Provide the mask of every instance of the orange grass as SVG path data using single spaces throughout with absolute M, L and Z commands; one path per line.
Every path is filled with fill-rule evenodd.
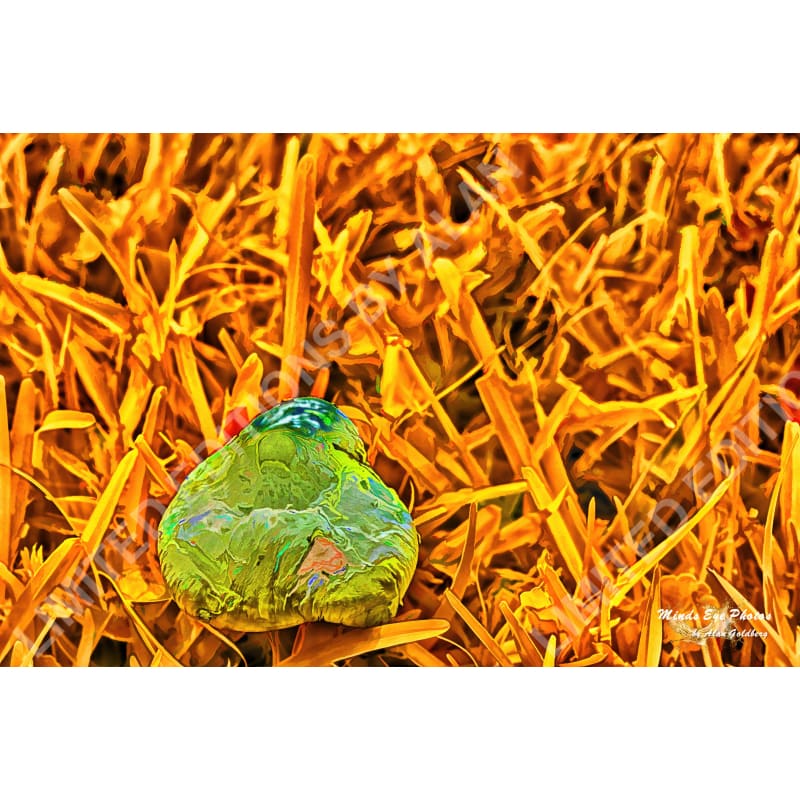
M 800 157 L 797 137 L 777 135 L 20 135 L 0 135 L 0 663 L 7 665 L 327 665 L 798 665 L 800 661 L 800 416 L 792 371 L 800 368 Z M 155 557 L 154 526 L 189 470 L 269 403 L 298 394 L 324 396 L 342 406 L 359 427 L 376 469 L 410 507 L 422 538 L 419 566 L 397 619 L 379 628 L 355 631 L 319 623 L 262 635 L 219 631 L 182 613 L 166 594 Z M 689 612 L 727 605 L 759 617 L 735 627 L 760 636 L 692 643 L 659 617 L 660 607 Z

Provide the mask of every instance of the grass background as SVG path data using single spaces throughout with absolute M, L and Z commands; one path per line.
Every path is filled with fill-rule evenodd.
M 0 140 L 0 654 L 3 664 L 391 664 L 452 665 L 797 664 L 799 595 L 794 370 L 797 360 L 799 183 L 797 137 L 774 135 L 314 135 L 5 135 Z M 376 469 L 411 507 L 422 538 L 419 567 L 396 623 L 367 632 L 320 624 L 256 636 L 219 632 L 183 615 L 164 593 L 151 536 L 159 514 L 189 469 L 262 407 L 265 385 L 273 397 L 312 393 L 337 402 L 359 427 Z M 764 635 L 696 644 L 657 619 L 660 606 L 687 613 L 726 605 L 771 617 L 736 627 Z

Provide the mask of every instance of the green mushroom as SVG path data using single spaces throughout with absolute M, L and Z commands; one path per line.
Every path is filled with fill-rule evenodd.
M 317 620 L 359 627 L 383 624 L 395 616 L 417 564 L 419 537 L 407 508 L 367 463 L 365 447 L 353 423 L 334 405 L 318 398 L 299 398 L 279 405 L 255 418 L 247 427 L 197 467 L 182 483 L 159 525 L 158 553 L 164 580 L 179 606 L 188 613 L 220 627 L 243 631 L 273 630 Z

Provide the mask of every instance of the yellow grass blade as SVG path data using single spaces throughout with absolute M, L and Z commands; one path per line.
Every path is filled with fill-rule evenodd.
M 713 569 L 709 569 L 719 582 L 722 587 L 739 609 L 753 616 L 746 621 L 756 630 L 766 634 L 770 641 L 776 645 L 789 666 L 800 666 L 800 656 L 795 652 L 791 642 L 784 641 L 774 627 L 768 623 L 765 619 L 761 619 L 762 613 L 757 611 L 755 607 L 728 581 L 718 572 Z
M 608 652 L 599 652 L 595 654 L 579 660 L 562 664 L 563 667 L 584 667 L 597 665 L 607 660 L 609 656 Z
M 127 453 L 119 463 L 101 496 L 98 500 L 88 520 L 80 539 L 85 554 L 92 560 L 109 528 L 124 487 L 127 482 L 139 456 L 138 451 L 132 450 Z
M 27 630 L 39 607 L 49 593 L 74 569 L 76 552 L 75 546 L 78 540 L 74 538 L 68 538 L 61 543 L 48 557 L 26 586 L 0 627 L 0 663 L 4 659 L 12 646 Z
M 500 610 L 510 627 L 517 646 L 517 651 L 524 666 L 543 666 L 543 659 L 527 632 L 525 631 L 505 601 L 500 601 L 499 606 Z
M 0 562 L 0 579 L 10 591 L 13 598 L 15 599 L 20 595 L 24 588 L 24 584 L 9 569 L 4 563 Z
M 621 573 L 610 601 L 611 607 L 616 607 L 630 590 L 638 582 L 688 535 L 702 520 L 712 512 L 716 505 L 726 494 L 736 475 L 732 472 L 728 477 L 721 481 L 709 498 L 693 515 L 686 520 L 662 542 L 645 555 L 632 566 L 628 568 Z
M 148 470 L 164 494 L 171 498 L 176 493 L 178 486 L 170 474 L 169 474 L 142 435 L 135 439 L 135 445 L 143 460 Z
M 105 425 L 110 431 L 117 427 L 118 413 L 118 407 L 113 396 L 113 385 L 110 385 L 108 380 L 101 377 L 101 371 L 98 366 L 98 362 L 83 345 L 78 337 L 73 337 L 68 342 L 67 349 L 79 377 L 91 399 L 99 410 Z
M 159 656 L 160 665 L 175 666 L 181 666 L 180 662 L 166 650 L 149 629 L 119 586 L 106 572 L 99 571 L 100 575 L 110 583 L 122 603 L 126 613 L 145 646 L 153 657 Z
M 247 666 L 246 658 L 238 647 L 231 639 L 215 628 L 202 620 L 194 620 L 198 625 L 235 652 L 240 659 L 240 663 L 244 666 Z
M 548 638 L 548 642 L 543 662 L 543 667 L 555 667 L 555 662 L 557 643 L 556 636 L 552 635 Z
M 477 527 L 477 504 L 473 502 L 470 506 L 467 533 L 466 535 L 459 565 L 451 586 L 451 591 L 457 598 L 461 599 L 466 588 L 469 582 L 474 552 Z
M 445 590 L 445 596 L 453 608 L 488 651 L 500 666 L 511 666 L 511 663 L 500 647 L 491 635 L 486 629 L 450 590 Z
M 476 503 L 482 503 L 495 499 L 521 494 L 528 489 L 528 484 L 524 481 L 516 481 L 511 483 L 476 489 L 466 489 L 455 492 L 446 492 L 439 495 L 434 506 L 429 508 L 421 506 L 418 510 L 422 513 L 415 520 L 415 524 L 421 525 L 457 510 L 472 500 Z
M 202 435 L 208 443 L 213 443 L 218 441 L 217 430 L 199 373 L 195 354 L 193 350 L 191 340 L 182 336 L 178 341 L 176 352 L 179 373 L 193 403 L 193 410 L 197 417 Z
M 310 297 L 310 284 L 314 230 L 316 168 L 314 158 L 307 154 L 298 163 L 292 199 L 290 226 L 288 234 L 289 248 L 289 258 L 286 275 L 282 352 L 283 361 L 279 391 L 279 400 L 297 396 L 300 376 L 300 363 L 303 356 L 307 316 Z
M 522 472 L 538 509 L 549 512 L 546 518 L 546 523 L 554 539 L 559 552 L 563 558 L 573 578 L 579 583 L 582 575 L 582 559 L 559 507 L 566 493 L 566 485 L 561 491 L 557 497 L 552 497 L 546 485 L 533 467 L 523 467 Z
M 131 275 L 124 254 L 120 253 L 105 231 L 102 225 L 74 194 L 68 188 L 60 188 L 57 194 L 66 211 L 85 232 L 93 239 L 116 273 L 123 287 L 128 303 L 132 309 L 138 311 L 143 305 L 143 292 Z
M 82 623 L 81 635 L 77 649 L 75 661 L 73 665 L 82 667 L 89 666 L 92 653 L 95 647 L 97 641 L 94 617 L 89 609 L 83 614 Z
M 68 429 L 85 429 L 90 427 L 95 424 L 95 417 L 90 413 L 68 410 L 52 410 L 45 417 L 37 431 L 37 435 L 51 430 Z
M 449 629 L 449 624 L 446 620 L 424 620 L 392 623 L 367 629 L 350 630 L 315 647 L 311 653 L 301 650 L 281 662 L 279 666 L 308 666 L 329 664 L 381 649 L 410 643 L 442 635 Z
M 419 666 L 432 667 L 445 667 L 447 664 L 427 650 L 426 648 L 415 642 L 402 645 L 399 649 L 412 661 Z
M 11 513 L 12 507 L 11 460 L 8 409 L 7 404 L 5 378 L 0 374 L 0 562 L 10 568 L 12 564 L 11 539 Z
M 658 613 L 661 603 L 661 567 L 656 565 L 648 593 L 647 602 L 644 608 L 639 645 L 635 664 L 638 666 L 659 667 L 662 647 L 663 625 Z
M 125 308 L 104 297 L 79 288 L 74 288 L 34 275 L 23 274 L 15 277 L 17 284 L 24 289 L 93 319 L 105 327 L 114 335 L 122 335 L 128 331 L 128 314 Z

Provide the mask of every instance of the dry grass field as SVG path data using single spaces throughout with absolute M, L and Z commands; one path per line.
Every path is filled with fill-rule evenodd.
M 748 666 L 800 664 L 800 329 L 800 153 L 797 136 L 681 134 L 473 135 L 0 135 L 0 665 L 95 665 Z M 421 537 L 419 565 L 396 621 L 371 630 L 314 623 L 276 632 L 243 634 L 214 628 L 181 612 L 165 590 L 156 555 L 155 526 L 186 473 L 263 409 L 298 394 L 331 399 L 357 424 L 375 469 L 410 508 Z

